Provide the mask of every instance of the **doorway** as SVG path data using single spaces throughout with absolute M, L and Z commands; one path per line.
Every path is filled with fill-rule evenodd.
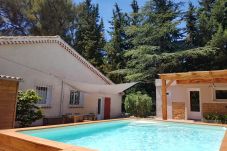
M 111 98 L 107 97 L 105 97 L 104 106 L 104 119 L 110 119 L 111 105 Z
M 200 120 L 202 118 L 201 111 L 201 104 L 200 89 L 189 89 L 188 92 L 188 119 L 196 120 Z

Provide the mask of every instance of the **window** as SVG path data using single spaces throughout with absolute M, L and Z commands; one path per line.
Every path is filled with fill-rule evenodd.
M 215 99 L 218 100 L 227 100 L 227 89 L 215 89 Z
M 73 105 L 80 105 L 80 92 L 78 91 L 70 91 L 70 103 L 68 104 Z
M 41 98 L 41 100 L 37 103 L 40 104 L 49 104 L 51 99 L 51 87 L 43 86 L 36 86 L 36 91 Z

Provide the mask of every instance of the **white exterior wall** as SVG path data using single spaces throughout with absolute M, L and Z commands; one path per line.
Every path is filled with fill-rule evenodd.
M 46 116 L 58 116 L 61 114 L 60 110 L 62 87 L 62 80 L 66 79 L 73 81 L 89 83 L 98 84 L 106 84 L 104 80 L 99 77 L 70 54 L 59 45 L 55 43 L 43 43 L 41 44 L 31 44 L 9 45 L 0 45 L 0 73 L 12 76 L 18 76 L 24 79 L 20 84 L 19 90 L 34 89 L 38 86 L 43 85 L 47 85 L 52 87 L 52 93 L 50 105 L 48 108 L 41 108 Z M 112 95 L 94 94 L 82 93 L 83 104 L 82 108 L 71 108 L 69 105 L 70 90 L 75 90 L 64 82 L 63 89 L 63 96 L 64 98 L 62 108 L 62 114 L 71 113 L 81 113 L 85 114 L 92 113 L 97 113 L 98 105 L 98 97 L 111 97 L 111 117 L 118 117 L 121 113 L 121 95 Z M 36 124 L 41 124 L 40 121 Z
M 167 110 L 168 118 L 171 119 L 172 119 L 172 102 L 185 102 L 186 119 L 188 117 L 187 113 L 189 113 L 189 105 L 188 90 L 193 88 L 194 89 L 195 88 L 200 90 L 200 98 L 201 103 L 222 103 L 214 100 L 214 89 L 212 84 L 197 84 L 184 85 L 182 84 L 178 85 L 177 86 L 175 82 L 167 89 L 167 91 L 169 94 L 167 96 Z M 156 79 L 156 113 L 157 117 L 162 118 L 162 98 L 161 85 L 161 81 L 160 79 Z M 227 84 L 215 84 L 215 87 L 227 88 Z M 201 111 L 202 113 L 202 109 L 201 107 Z M 227 103 L 225 102 L 223 102 L 223 103 Z

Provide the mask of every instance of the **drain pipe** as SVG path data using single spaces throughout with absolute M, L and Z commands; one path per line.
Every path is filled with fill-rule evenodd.
M 62 116 L 63 114 L 63 108 L 64 94 L 64 84 L 62 79 L 61 86 L 61 96 L 60 105 L 60 109 L 59 116 Z

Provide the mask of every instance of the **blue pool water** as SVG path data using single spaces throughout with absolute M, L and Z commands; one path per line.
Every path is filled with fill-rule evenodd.
M 224 137 L 225 129 L 224 127 L 209 126 L 188 124 L 177 123 L 171 122 L 162 122 L 135 121 L 119 121 L 102 123 L 92 124 L 88 124 L 76 126 L 70 126 L 58 128 L 54 128 L 38 130 L 21 131 L 21 133 L 36 137 L 43 138 L 68 144 L 85 147 L 102 151 L 218 151 L 220 148 L 223 137 Z

